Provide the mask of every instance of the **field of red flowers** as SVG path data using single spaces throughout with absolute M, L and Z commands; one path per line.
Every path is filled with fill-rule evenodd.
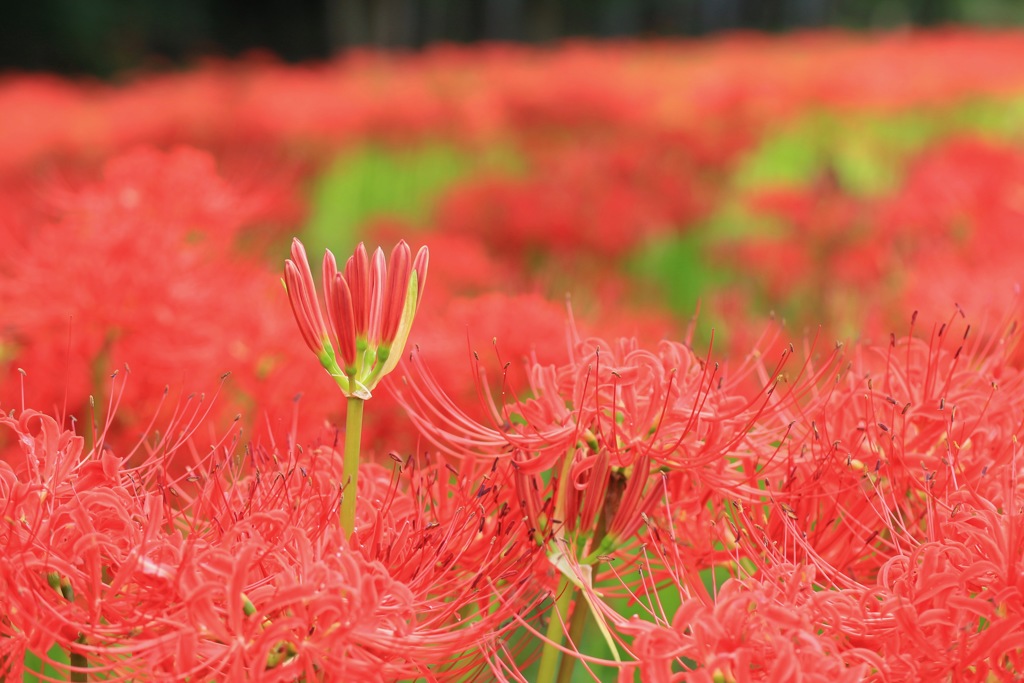
M 1024 356 L 1020 344 L 1024 196 L 1024 33 L 948 30 L 922 33 L 734 35 L 701 42 L 569 43 L 556 47 L 437 47 L 420 54 L 353 53 L 326 64 L 287 67 L 263 56 L 103 84 L 20 74 L 0 78 L 0 678 L 30 681 L 829 681 L 1012 681 L 1024 676 L 1024 433 Z

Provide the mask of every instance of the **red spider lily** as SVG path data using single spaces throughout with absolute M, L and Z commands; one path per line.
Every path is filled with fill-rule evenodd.
M 489 408 L 491 425 L 476 424 L 443 393 L 420 352 L 409 354 L 415 374 L 407 377 L 407 388 L 399 394 L 425 436 L 440 447 L 456 455 L 476 454 L 505 456 L 521 453 L 518 468 L 530 474 L 547 470 L 569 450 L 583 446 L 595 452 L 605 448 L 611 455 L 614 467 L 629 467 L 639 454 L 645 452 L 658 463 L 697 467 L 714 461 L 722 452 L 738 445 L 757 411 L 757 399 L 770 391 L 749 381 L 753 368 L 741 369 L 727 384 L 722 377 L 723 370 L 699 357 L 683 344 L 662 341 L 655 353 L 640 348 L 635 340 L 624 339 L 614 346 L 598 339 L 574 343 L 568 363 L 557 367 L 529 364 L 530 398 L 520 400 L 503 379 L 501 391 L 505 403 L 495 405 L 491 388 L 482 381 L 479 394 Z M 683 437 L 700 433 L 694 446 Z M 477 362 L 477 372 L 482 378 L 483 370 Z
M 631 651 L 638 663 L 623 668 L 621 680 L 631 680 L 633 670 L 638 669 L 643 680 L 664 683 L 672 681 L 699 681 L 708 683 L 768 681 L 864 681 L 873 669 L 881 665 L 881 659 L 868 650 L 845 647 L 842 641 L 835 642 L 828 626 L 831 620 L 844 617 L 856 604 L 842 595 L 815 592 L 813 568 L 788 567 L 774 573 L 771 581 L 729 580 L 719 590 L 712 604 L 691 592 L 668 620 L 652 622 L 636 619 L 620 624 L 621 632 L 633 636 Z
M 305 342 L 347 396 L 366 399 L 383 376 L 391 372 L 400 360 L 425 283 L 429 253 L 426 247 L 422 247 L 413 261 L 408 245 L 401 240 L 392 251 L 390 277 L 382 250 L 377 248 L 371 260 L 361 242 L 347 262 L 344 273 L 339 272 L 333 253 L 326 251 L 323 265 L 323 286 L 326 304 L 326 322 L 316 293 L 310 266 L 301 242 L 295 239 L 292 245 L 292 258 L 285 263 L 285 283 L 296 320 Z
M 504 403 L 496 405 L 484 381 L 480 393 L 490 410 L 492 425 L 476 423 L 440 390 L 419 353 L 410 354 L 413 373 L 398 395 L 425 437 L 457 458 L 462 472 L 492 471 L 494 480 L 513 484 L 498 493 L 502 509 L 519 511 L 535 544 L 548 552 L 548 565 L 538 564 L 537 573 L 552 592 L 559 575 L 568 577 L 571 564 L 582 566 L 580 582 L 601 581 L 608 585 L 609 576 L 601 566 L 610 555 L 635 564 L 638 531 L 661 513 L 659 502 L 672 491 L 679 518 L 688 518 L 701 539 L 706 537 L 699 524 L 721 514 L 715 495 L 736 495 L 752 475 L 741 468 L 754 465 L 737 454 L 748 451 L 762 453 L 786 432 L 788 404 L 806 390 L 806 381 L 796 376 L 776 395 L 772 378 L 779 377 L 779 368 L 769 371 L 755 358 L 731 373 L 700 358 L 682 344 L 663 342 L 654 353 L 640 348 L 633 339 L 613 345 L 594 339 L 575 344 L 570 361 L 560 367 L 531 365 L 530 399 L 519 399 L 503 384 Z M 686 555 L 707 564 L 717 553 L 710 539 Z
M 663 534 L 651 533 L 647 548 L 654 550 L 669 571 L 625 587 L 647 611 L 647 617 L 626 620 L 598 602 L 609 624 L 620 634 L 634 638 L 628 648 L 645 680 L 811 680 L 820 672 L 841 680 L 944 680 L 950 677 L 967 681 L 1012 680 L 1022 665 L 1020 646 L 1024 625 L 1020 563 L 1024 560 L 1019 503 L 1004 511 L 967 486 L 932 500 L 937 513 L 928 517 L 925 542 L 911 537 L 893 513 L 879 511 L 880 524 L 890 524 L 887 533 L 900 541 L 873 581 L 852 581 L 841 571 L 808 552 L 806 564 L 792 565 L 771 548 L 744 533 L 731 545 L 737 559 L 753 560 L 759 571 L 741 580 L 729 580 L 708 597 L 697 575 Z M 667 578 L 684 599 L 675 614 L 665 615 L 656 591 Z M 1005 496 L 1020 498 L 1010 491 L 1012 477 L 1004 477 Z M 623 676 L 629 675 L 633 665 L 624 667 Z
M 730 368 L 700 357 L 683 343 L 661 341 L 653 352 L 642 348 L 635 339 L 620 339 L 615 345 L 596 338 L 572 342 L 568 361 L 558 366 L 529 363 L 529 398 L 519 399 L 507 382 L 509 364 L 505 363 L 501 388 L 502 404 L 495 404 L 479 363 L 480 393 L 489 409 L 492 427 L 465 423 L 451 402 L 427 400 L 437 398 L 435 381 L 421 354 L 411 354 L 416 375 L 408 380 L 410 389 L 402 394 L 427 436 L 456 453 L 512 449 L 531 457 L 519 466 L 529 472 L 543 471 L 569 448 L 585 446 L 592 450 L 608 449 L 615 467 L 628 467 L 639 453 L 646 452 L 660 464 L 692 469 L 714 462 L 720 453 L 740 447 L 756 414 L 771 415 L 800 391 L 788 387 L 785 399 L 772 388 L 793 348 L 783 348 L 776 368 L 765 368 L 760 352 L 750 353 L 745 361 Z M 798 377 L 787 377 L 787 384 L 798 385 Z M 765 346 L 771 339 L 762 338 L 758 344 Z
M 930 524 L 935 541 L 907 545 L 879 571 L 876 608 L 878 626 L 865 634 L 862 642 L 887 659 L 888 667 L 897 677 L 938 678 L 960 675 L 966 680 L 1012 680 L 1024 665 L 1020 644 L 1024 634 L 1024 581 L 1020 569 L 1024 556 L 1019 492 L 1007 491 L 1015 506 L 1005 510 L 970 490 L 970 485 L 941 501 L 943 510 Z
M 874 670 L 864 680 L 939 680 L 951 677 L 967 681 L 1013 680 L 1023 664 L 1019 642 L 1024 634 L 1024 607 L 1020 566 L 1024 559 L 1019 502 L 1004 511 L 966 485 L 953 493 L 937 495 L 930 501 L 935 511 L 924 520 L 923 540 L 908 532 L 897 511 L 878 510 L 878 521 L 895 546 L 873 580 L 853 581 L 824 560 L 808 552 L 808 564 L 800 570 L 816 576 L 813 602 L 820 606 L 811 613 L 795 609 L 826 637 L 835 651 L 864 658 Z M 759 563 L 761 586 L 774 586 L 784 579 L 788 565 L 769 548 Z M 1019 494 L 1012 491 L 1012 477 L 1003 477 L 1005 497 L 1019 501 Z M 757 543 L 746 544 L 741 540 L 739 548 L 750 557 L 757 557 Z
M 21 662 L 25 649 L 44 653 L 54 641 L 79 658 L 77 668 L 115 681 L 167 676 L 285 681 L 301 676 L 323 680 L 392 680 L 396 678 L 456 678 L 487 668 L 515 614 L 528 612 L 539 594 L 530 580 L 535 546 L 520 544 L 522 523 L 495 515 L 496 483 L 452 482 L 443 464 L 397 466 L 393 473 L 372 464 L 360 479 L 360 534 L 346 542 L 334 524 L 339 497 L 335 453 L 324 446 L 278 454 L 249 449 L 241 465 L 225 458 L 237 445 L 227 436 L 182 475 L 172 475 L 166 464 L 187 449 L 202 416 L 184 410 L 162 439 L 144 445 L 148 458 L 135 468 L 103 446 L 84 452 L 82 439 L 47 416 L 31 411 L 0 420 L 22 450 L 21 471 L 0 462 L 0 491 L 6 525 L 0 529 L 2 597 L 0 626 L 11 662 Z
M 1010 679 L 1021 667 L 1019 645 L 1024 621 L 1019 566 L 1022 558 L 1015 450 L 1021 437 L 1019 373 L 1005 366 L 1005 346 L 982 334 L 976 338 L 942 324 L 927 341 L 909 338 L 885 345 L 859 344 L 850 351 L 848 368 L 810 397 L 781 449 L 758 463 L 764 486 L 758 501 L 729 503 L 717 534 L 736 567 L 758 568 L 746 585 L 763 588 L 807 582 L 815 587 L 781 601 L 790 619 L 815 636 L 816 648 L 851 667 L 859 661 L 872 667 L 868 680 L 940 679 L 952 676 L 968 680 Z M 657 557 L 650 586 L 667 579 L 700 595 L 692 548 L 693 531 L 678 523 L 662 528 L 672 513 L 647 526 L 652 541 L 646 545 Z M 721 639 L 739 627 L 722 629 L 701 660 L 690 651 L 680 655 L 741 681 L 750 673 L 750 659 L 719 658 L 721 648 L 733 653 L 746 646 Z M 646 634 L 674 654 L 684 653 L 682 643 L 700 632 L 696 606 L 683 603 L 681 623 L 690 628 L 679 638 L 666 631 L 655 608 L 655 625 L 637 623 L 629 633 Z M 715 597 L 713 611 L 727 610 L 731 594 L 723 589 Z M 647 657 L 663 669 L 672 663 L 648 648 Z M 811 578 L 792 584 L 793 565 Z M 774 613 L 759 600 L 751 616 Z M 752 492 L 737 488 L 733 499 L 748 498 Z M 630 592 L 647 584 L 622 581 Z M 665 506 L 677 506 L 678 497 L 669 496 Z
M 928 540 L 929 518 L 935 514 L 933 496 L 945 496 L 967 483 L 984 496 L 1003 497 L 997 483 L 1013 466 L 1013 441 L 1021 429 L 1018 397 L 1021 374 L 1007 365 L 1007 345 L 994 343 L 993 338 L 951 324 L 936 328 L 927 342 L 910 336 L 884 345 L 861 343 L 848 350 L 848 366 L 828 383 L 819 386 L 809 403 L 794 415 L 793 427 L 778 454 L 761 460 L 758 470 L 765 490 L 751 500 L 770 501 L 769 509 L 754 507 L 744 511 L 746 530 L 754 544 L 775 543 L 777 558 L 792 562 L 811 561 L 832 566 L 837 573 L 852 580 L 870 581 L 886 560 L 912 539 Z M 896 519 L 901 533 L 891 533 Z
M 168 598 L 166 562 L 180 553 L 182 537 L 169 512 L 171 499 L 190 486 L 185 475 L 175 476 L 169 473 L 192 433 L 209 413 L 209 404 L 189 398 L 177 408 L 164 438 L 156 438 L 121 457 L 115 456 L 106 440 L 112 416 L 103 430 L 91 434 L 92 449 L 84 449 L 85 440 L 47 415 L 26 409 L 16 418 L 14 411 L 2 418 L 0 440 L 13 435 L 12 448 L 19 454 L 0 463 L 3 515 L 11 522 L 0 531 L 0 544 L 5 549 L 0 574 L 9 588 L 4 613 L 4 626 L 31 651 L 44 654 L 55 642 L 82 659 L 71 666 L 87 666 L 120 681 L 112 660 L 82 634 L 94 628 L 108 629 L 115 640 L 143 614 L 161 610 Z M 138 467 L 127 468 L 124 461 L 145 451 L 151 458 Z M 225 444 L 213 444 L 213 453 Z M 112 400 L 111 415 L 118 403 Z M 113 659 L 125 659 L 122 652 Z M 53 664 L 60 670 L 68 666 Z
M 733 161 L 771 125 L 813 102 L 856 108 L 939 102 L 1020 84 L 1020 36 L 952 34 L 860 38 L 802 35 L 789 47 L 750 37 L 703 45 L 572 47 L 547 54 L 518 49 L 442 50 L 406 60 L 363 56 L 312 69 L 253 64 L 150 79 L 121 90 L 13 79 L 0 85 L 11 119 L 0 140 L 0 363 L 12 378 L 21 366 L 47 385 L 19 412 L 0 416 L 0 678 L 17 678 L 25 650 L 41 653 L 54 641 L 73 655 L 71 671 L 104 679 L 289 680 L 472 679 L 476 674 L 515 678 L 532 653 L 504 639 L 517 623 L 557 648 L 562 627 L 583 664 L 608 664 L 653 680 L 866 678 L 876 680 L 1012 680 L 1024 670 L 1019 454 L 1022 382 L 1008 339 L 947 324 L 926 337 L 854 344 L 843 367 L 825 353 L 789 374 L 768 350 L 717 366 L 685 345 L 573 339 L 568 353 L 549 347 L 561 328 L 538 297 L 449 300 L 435 331 L 458 320 L 491 325 L 516 358 L 538 348 L 521 380 L 506 366 L 500 387 L 475 378 L 484 421 L 442 392 L 416 356 L 404 399 L 427 438 L 443 448 L 345 479 L 331 434 L 312 444 L 293 426 L 283 447 L 238 444 L 233 431 L 210 450 L 197 431 L 207 404 L 178 406 L 163 438 L 150 432 L 135 449 L 122 448 L 126 425 L 173 408 L 141 400 L 183 373 L 213 377 L 233 369 L 247 409 L 287 425 L 279 404 L 329 383 L 296 367 L 283 300 L 266 294 L 277 278 L 236 253 L 238 234 L 264 212 L 202 152 L 134 152 L 107 165 L 103 180 L 48 194 L 45 207 L 18 198 L 34 189 L 6 176 L 59 152 L 79 164 L 139 139 L 203 138 L 227 155 L 256 138 L 316 160 L 354 133 L 401 141 L 432 136 L 512 141 L 535 175 L 452 193 L 440 221 L 467 239 L 482 226 L 500 233 L 492 252 L 580 247 L 605 256 L 701 216 Z M 972 311 L 994 308 L 1017 280 L 1022 156 L 1010 148 L 961 140 L 925 152 L 895 196 L 881 201 L 845 196 L 830 186 L 788 200 L 781 211 L 799 248 L 752 254 L 782 291 L 799 271 L 821 285 L 820 306 L 835 315 L 834 281 L 853 283 L 880 320 L 889 314 L 876 294 L 895 284 L 927 305 L 953 294 Z M 284 270 L 290 305 L 304 339 L 349 397 L 360 404 L 401 358 L 428 264 L 400 243 L 390 258 L 360 248 L 344 268 L 326 256 L 321 303 L 301 244 Z M 109 369 L 128 360 L 140 379 L 131 393 L 116 395 L 87 439 L 27 405 L 60 405 L 81 420 Z M 519 267 L 464 242 L 447 284 L 475 290 Z M 636 666 L 596 661 L 572 630 L 586 606 Z M 339 480 L 359 502 L 353 535 L 337 532 Z M 699 572 L 723 564 L 737 577 L 707 596 Z M 686 599 L 678 611 L 658 608 L 658 588 L 667 585 Z M 644 620 L 616 614 L 612 598 L 625 597 Z M 912 78 L 862 78 L 877 67 Z M 455 369 L 433 367 L 448 389 Z M 52 369 L 67 358 L 68 380 Z M 18 393 L 11 381 L 0 402 Z

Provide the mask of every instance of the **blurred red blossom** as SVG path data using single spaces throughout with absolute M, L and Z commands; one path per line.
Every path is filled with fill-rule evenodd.
M 26 400 L 29 405 L 61 406 L 66 413 L 86 420 L 89 395 L 103 411 L 111 372 L 129 367 L 135 378 L 123 388 L 123 407 L 116 413 L 119 425 L 143 424 L 153 415 L 168 383 L 199 391 L 211 391 L 224 372 L 233 372 L 232 393 L 240 390 L 245 397 L 218 405 L 227 416 L 243 411 L 254 429 L 262 430 L 270 405 L 284 406 L 276 414 L 289 415 L 289 403 L 296 393 L 329 396 L 329 382 L 320 385 L 296 364 L 290 317 L 275 276 L 257 259 L 238 251 L 239 231 L 262 210 L 259 202 L 218 176 L 215 159 L 207 153 L 182 147 L 168 153 L 142 148 L 108 163 L 101 179 L 73 187 L 47 186 L 47 209 L 17 230 L 0 258 L 0 304 L 5 312 L 0 341 L 4 348 L 3 369 L 9 379 L 0 395 L 8 404 L 20 399 L 18 371 L 28 372 Z

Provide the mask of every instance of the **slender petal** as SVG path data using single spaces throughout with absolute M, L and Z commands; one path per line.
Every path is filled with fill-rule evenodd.
M 326 312 L 327 318 L 326 322 L 329 330 L 334 331 L 338 328 L 333 316 L 332 291 L 335 276 L 338 272 L 337 263 L 334 254 L 329 250 L 325 250 L 322 267 L 322 285 L 325 296 Z
M 343 369 L 348 373 L 354 370 L 357 354 L 352 297 L 347 282 L 340 273 L 335 273 L 332 285 L 328 291 L 328 314 L 332 319 L 340 357 L 343 363 Z
M 365 337 L 368 331 L 370 315 L 370 290 L 369 261 L 364 244 L 360 243 L 353 254 L 346 263 L 345 278 L 352 296 L 355 329 L 357 337 Z
M 418 285 L 417 292 L 417 306 L 422 296 L 427 276 L 429 257 L 429 252 L 428 247 L 424 246 L 419 249 L 413 264 L 413 269 L 417 276 L 417 281 Z
M 369 341 L 372 346 L 379 344 L 381 337 L 381 325 L 386 292 L 387 268 L 385 257 L 382 250 L 378 248 L 374 252 L 371 263 L 369 282 L 370 286 L 369 297 L 369 317 L 367 335 Z
M 327 331 L 322 318 L 315 292 L 312 288 L 311 275 L 308 281 L 298 265 L 289 260 L 285 265 L 285 284 L 291 306 L 301 333 L 308 347 L 318 355 L 323 352 Z M 305 273 L 309 274 L 308 265 Z
M 380 338 L 381 344 L 390 346 L 394 341 L 398 330 L 406 300 L 411 272 L 411 251 L 403 239 L 395 247 L 391 256 L 391 265 L 382 315 Z

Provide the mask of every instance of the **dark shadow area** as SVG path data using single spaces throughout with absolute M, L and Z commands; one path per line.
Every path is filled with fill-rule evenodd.
M 202 57 L 233 57 L 255 50 L 265 50 L 287 61 L 321 59 L 350 47 L 420 48 L 438 42 L 467 43 L 492 40 L 541 43 L 574 37 L 637 38 L 704 35 L 725 30 L 779 31 L 830 26 L 857 30 L 960 23 L 999 27 L 1024 24 L 1024 4 L 1016 0 L 247 0 L 185 0 L 171 3 L 158 0 L 43 0 L 9 5 L 0 24 L 0 69 L 42 71 L 107 77 L 135 69 L 185 66 Z

